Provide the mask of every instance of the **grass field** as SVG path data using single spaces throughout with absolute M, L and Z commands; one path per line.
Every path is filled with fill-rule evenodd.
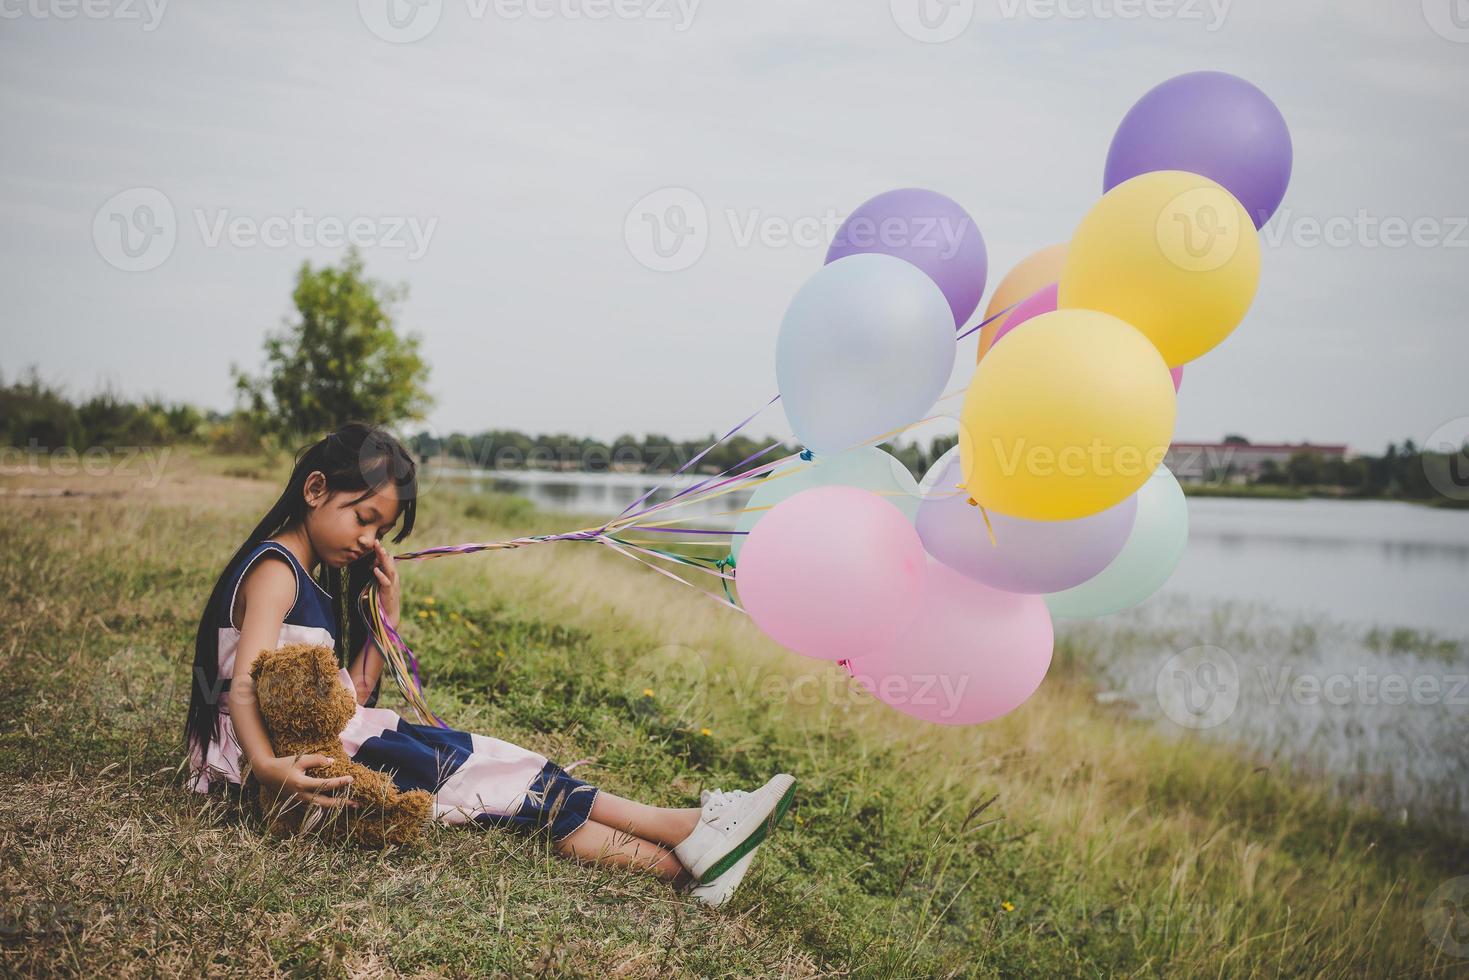
M 591 757 L 575 774 L 623 796 L 687 806 L 703 786 L 749 786 L 782 769 L 798 776 L 797 802 L 731 905 L 717 912 L 684 902 L 656 881 L 575 865 L 552 856 L 543 841 L 494 831 L 434 828 L 422 850 L 368 855 L 304 841 L 269 842 L 221 802 L 198 799 L 179 788 L 180 738 L 198 608 L 223 563 L 278 492 L 286 471 L 265 462 L 174 452 L 156 482 L 132 476 L 3 476 L 0 485 L 0 795 L 0 968 L 5 974 L 547 976 L 1342 976 L 1469 975 L 1469 931 L 1460 922 L 1457 945 L 1431 942 L 1448 881 L 1469 872 L 1469 840 L 1452 832 L 1418 827 L 1334 803 L 1322 785 L 1193 738 L 1172 737 L 1097 701 L 1089 667 L 1107 652 L 1062 645 L 1042 691 L 1017 713 L 987 726 L 954 729 L 920 725 L 848 689 L 838 668 L 799 659 L 768 642 L 745 618 L 598 546 L 570 542 L 404 566 L 406 637 L 422 658 L 433 706 L 455 726 L 516 741 L 563 763 Z M 418 530 L 395 551 L 581 527 L 504 497 L 469 498 L 436 486 L 423 498 Z M 25 496 L 18 489 L 78 489 L 88 496 Z

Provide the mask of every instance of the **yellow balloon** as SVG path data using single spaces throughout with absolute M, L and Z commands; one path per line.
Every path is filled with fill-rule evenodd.
M 1161 463 L 1171 441 L 1177 404 L 1169 370 L 1156 348 L 1138 330 L 1111 315 L 1088 310 L 1060 310 L 1036 317 L 994 349 L 977 367 L 962 409 L 959 445 L 964 485 L 976 503 L 1005 515 L 1033 520 L 1069 520 L 1094 514 L 1117 504 L 1138 490 Z
M 1260 267 L 1260 244 L 1253 222 L 1238 199 L 1208 177 L 1181 171 L 1158 171 L 1137 176 L 1113 188 L 1086 215 L 1072 238 L 1060 280 L 1059 307 L 1107 312 L 1134 326 L 1152 341 L 1171 368 L 1199 357 L 1216 346 L 1241 322 L 1257 290 Z
M 1068 247 L 1064 244 L 1057 244 L 1033 253 L 1010 270 L 997 287 L 982 318 L 987 320 L 999 312 L 1015 305 L 1060 279 L 1063 262 Z M 996 335 L 1010 314 L 1006 313 L 981 329 L 977 357 L 977 361 L 983 359 L 993 343 Z

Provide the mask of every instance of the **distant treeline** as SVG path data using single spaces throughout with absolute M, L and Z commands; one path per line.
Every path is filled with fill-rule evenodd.
M 250 452 L 272 448 L 271 438 L 256 427 L 247 411 L 221 412 L 150 398 L 135 403 L 107 389 L 77 402 L 41 380 L 33 367 L 29 376 L 6 384 L 0 376 L 0 445 L 39 452 L 196 442 L 222 452 Z M 558 469 L 591 472 L 626 470 L 675 473 L 719 438 L 713 431 L 703 438 L 681 440 L 658 434 L 620 436 L 609 443 L 568 434 L 535 434 L 495 429 L 472 435 L 456 433 L 441 439 L 424 430 L 407 438 L 410 449 L 422 457 L 446 456 L 462 465 L 487 469 Z M 1359 456 L 1349 461 L 1300 451 L 1283 466 L 1264 462 L 1254 485 L 1336 493 L 1341 496 L 1422 500 L 1444 499 L 1428 478 L 1424 461 L 1458 485 L 1469 485 L 1469 473 L 1457 471 L 1462 459 L 1422 453 L 1411 438 L 1399 445 L 1392 442 L 1382 456 Z M 769 436 L 759 440 L 739 434 L 713 449 L 689 470 L 702 473 L 741 472 L 799 451 L 801 446 Z M 923 444 L 882 444 L 918 479 L 958 441 L 949 435 Z M 412 432 L 413 424 L 397 427 Z
M 61 388 L 44 383 L 33 366 L 27 376 L 6 384 L 0 376 L 0 445 L 45 453 L 68 448 L 79 453 L 93 447 L 112 448 L 163 445 L 185 442 L 207 443 L 223 451 L 247 451 L 260 448 L 260 441 L 236 414 L 200 409 L 188 404 L 167 402 L 158 397 L 132 401 L 107 388 L 75 402 Z
M 556 469 L 586 472 L 630 471 L 669 473 L 678 471 L 718 440 L 717 432 L 697 439 L 680 440 L 654 433 L 639 437 L 626 433 L 609 442 L 560 433 L 531 435 L 515 430 L 489 430 L 476 435 L 455 434 L 440 439 L 424 432 L 409 439 L 411 450 L 425 457 L 444 456 L 470 467 L 485 469 Z M 801 451 L 801 446 L 768 435 L 758 439 L 738 434 L 711 449 L 688 470 L 703 473 L 741 472 Z M 884 444 L 880 447 L 901 460 L 910 471 L 921 476 L 935 460 L 957 443 L 953 436 L 933 439 L 929 446 Z
M 1425 456 L 1410 437 L 1400 446 L 1391 442 L 1381 457 L 1361 456 L 1348 460 L 1307 452 L 1295 452 L 1283 467 L 1270 460 L 1263 461 L 1259 473 L 1252 482 L 1257 485 L 1290 487 L 1295 489 L 1338 488 L 1348 496 L 1383 497 L 1424 500 L 1441 496 L 1429 481 L 1425 465 Z M 1445 470 L 1452 464 L 1440 454 L 1430 454 Z

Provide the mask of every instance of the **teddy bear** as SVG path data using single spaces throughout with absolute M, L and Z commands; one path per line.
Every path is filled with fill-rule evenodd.
M 399 791 L 389 775 L 349 760 L 339 737 L 357 708 L 353 694 L 340 681 L 337 660 L 331 647 L 296 642 L 258 653 L 250 670 L 259 707 L 276 757 L 317 754 L 332 757 L 333 763 L 308 770 L 308 775 L 326 779 L 350 774 L 354 781 L 337 791 L 360 803 L 359 807 L 315 807 L 293 799 L 267 802 L 257 779 L 247 773 L 246 788 L 256 812 L 272 835 L 286 836 L 308 831 L 332 840 L 346 840 L 365 847 L 379 848 L 416 843 L 433 812 L 432 796 L 423 790 Z

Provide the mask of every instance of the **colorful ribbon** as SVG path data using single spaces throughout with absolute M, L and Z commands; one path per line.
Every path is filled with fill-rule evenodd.
M 694 517 L 645 522 L 644 518 L 693 503 L 701 503 L 743 489 L 756 480 L 772 481 L 785 478 L 816 464 L 809 449 L 730 475 L 783 443 L 774 443 L 721 472 L 682 490 L 665 501 L 640 508 L 649 498 L 729 439 L 781 398 L 777 395 L 658 484 L 648 489 L 612 520 L 600 526 L 558 534 L 526 536 L 505 541 L 433 547 L 395 556 L 394 561 L 416 561 L 495 550 L 508 550 L 555 541 L 596 541 L 738 612 L 744 612 L 728 589 L 735 576 L 724 570 L 736 567 L 731 554 L 717 560 L 646 547 L 649 541 L 635 541 L 619 536 L 626 531 L 730 537 L 745 531 L 668 527 Z M 450 727 L 431 710 L 424 695 L 417 659 L 384 613 L 375 580 L 368 583 L 357 600 L 372 636 L 406 702 L 423 724 L 444 728 Z M 720 578 L 724 597 L 699 587 L 642 556 L 659 558 Z M 890 437 L 940 417 L 931 416 L 879 435 L 851 449 L 880 444 Z M 956 343 L 1012 311 L 1010 306 L 957 335 Z M 756 506 L 710 516 L 733 516 L 769 509 Z M 980 507 L 993 545 L 994 537 L 987 511 Z M 778 475 L 771 472 L 791 461 L 798 461 Z M 941 397 L 939 403 L 964 392 L 962 388 Z M 697 547 L 715 542 L 672 542 Z

